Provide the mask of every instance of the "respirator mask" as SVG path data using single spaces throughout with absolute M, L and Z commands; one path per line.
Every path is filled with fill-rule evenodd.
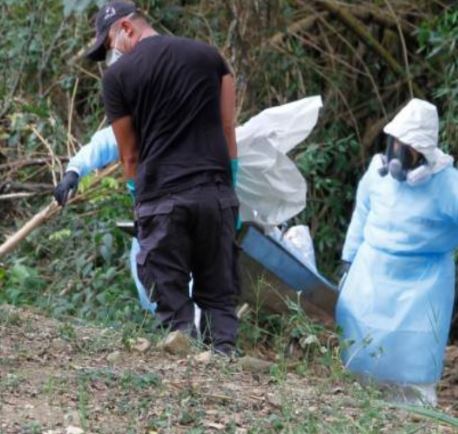
M 406 181 L 410 184 L 415 184 L 430 176 L 430 170 L 426 160 L 423 155 L 417 152 L 410 146 L 397 142 L 395 146 L 395 140 L 393 136 L 388 136 L 387 148 L 385 155 L 382 156 L 383 164 L 378 173 L 383 177 L 389 174 L 395 179 L 400 182 Z

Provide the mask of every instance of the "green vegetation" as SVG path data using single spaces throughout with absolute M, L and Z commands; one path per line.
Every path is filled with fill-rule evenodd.
M 438 410 L 389 405 L 381 401 L 381 394 L 369 387 L 362 387 L 338 364 L 338 353 L 329 334 L 319 329 L 300 313 L 293 328 L 289 318 L 259 318 L 260 336 L 274 339 L 276 356 L 270 371 L 245 371 L 238 361 L 215 357 L 205 362 L 197 360 L 200 351 L 196 347 L 186 359 L 166 355 L 153 347 L 144 353 L 125 347 L 124 342 L 128 336 L 136 338 L 140 330 L 132 330 L 129 323 L 118 329 L 95 328 L 69 323 L 64 324 L 21 309 L 3 306 L 0 313 L 4 320 L 0 326 L 2 356 L 11 361 L 6 375 L 0 378 L 1 432 L 39 433 L 57 431 L 69 426 L 82 427 L 86 432 L 109 433 L 204 433 L 216 430 L 227 433 L 294 433 L 377 434 L 381 432 L 404 433 L 451 433 L 456 426 L 457 419 Z M 254 351 L 265 351 L 264 357 L 274 354 L 269 345 L 258 345 Z M 284 335 L 268 331 L 273 322 Z M 252 320 L 247 318 L 243 327 L 248 327 Z M 101 338 L 104 345 L 93 345 Z

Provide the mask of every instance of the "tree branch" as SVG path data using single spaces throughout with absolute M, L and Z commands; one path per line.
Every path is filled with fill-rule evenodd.
M 410 78 L 408 73 L 404 69 L 391 54 L 391 53 L 382 46 L 366 28 L 364 24 L 345 8 L 340 6 L 329 0 L 319 0 L 318 2 L 329 12 L 335 14 L 344 25 L 358 36 L 365 45 L 381 57 L 390 68 L 398 75 L 405 79 L 409 82 Z M 412 87 L 415 94 L 420 97 L 424 98 L 424 92 L 414 83 L 412 83 Z

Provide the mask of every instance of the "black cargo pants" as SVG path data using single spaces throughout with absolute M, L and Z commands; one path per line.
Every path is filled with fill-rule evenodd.
M 238 249 L 235 240 L 235 228 L 238 211 L 238 201 L 233 189 L 223 184 L 204 184 L 181 192 L 163 196 L 155 200 L 138 204 L 136 210 L 140 251 L 137 257 L 138 273 L 140 280 L 157 305 L 156 315 L 161 325 L 173 331 L 180 330 L 192 333 L 194 328 L 194 302 L 202 309 L 200 329 L 205 343 L 212 344 L 217 351 L 228 352 L 234 350 L 238 325 L 238 321 L 235 313 L 236 299 L 239 294 Z M 188 286 L 191 272 L 193 279 L 192 299 L 190 298 Z

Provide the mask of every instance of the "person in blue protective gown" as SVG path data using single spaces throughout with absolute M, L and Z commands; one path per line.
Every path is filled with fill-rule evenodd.
M 397 400 L 436 405 L 435 385 L 441 377 L 454 300 L 455 270 L 453 254 L 458 245 L 458 172 L 453 166 L 453 158 L 438 149 L 439 121 L 436 106 L 424 101 L 413 98 L 384 129 L 389 141 L 386 154 L 375 156 L 358 186 L 356 205 L 344 244 L 342 259 L 350 264 L 346 277 L 342 285 L 336 309 L 336 320 L 342 331 L 343 347 L 342 360 L 348 369 L 362 377 L 386 385 L 397 391 Z

